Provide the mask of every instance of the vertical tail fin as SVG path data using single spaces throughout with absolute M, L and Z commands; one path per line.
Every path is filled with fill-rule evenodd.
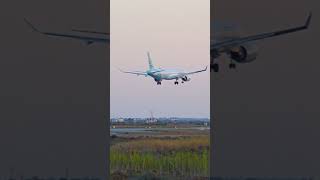
M 150 56 L 150 54 L 148 51 L 147 53 L 149 66 L 149 69 L 153 69 L 154 68 L 152 60 Z

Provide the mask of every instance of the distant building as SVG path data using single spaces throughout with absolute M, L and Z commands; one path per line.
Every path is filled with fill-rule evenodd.
M 157 123 L 158 120 L 154 118 L 148 118 L 148 120 L 147 118 L 145 122 L 148 124 L 152 124 Z
M 124 119 L 122 118 L 118 118 L 120 119 L 116 119 L 115 122 L 118 123 L 123 123 L 124 121 Z
M 129 118 L 125 119 L 125 122 L 129 124 L 134 124 L 135 123 L 135 119 L 133 118 Z

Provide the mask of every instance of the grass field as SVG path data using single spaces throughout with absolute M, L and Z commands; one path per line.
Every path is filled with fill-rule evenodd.
M 129 177 L 132 176 L 141 176 L 145 174 L 151 174 L 158 177 L 174 177 L 178 178 L 189 177 L 208 177 L 209 171 L 209 135 L 202 135 L 200 136 L 191 136 L 169 137 L 142 137 L 133 139 L 131 138 L 127 138 L 119 140 L 112 144 L 110 158 L 111 174 L 120 173 Z

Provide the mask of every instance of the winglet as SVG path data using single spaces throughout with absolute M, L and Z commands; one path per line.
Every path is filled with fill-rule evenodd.
M 305 25 L 305 28 L 308 28 L 310 24 L 312 17 L 312 12 L 310 12 Z
M 25 22 L 33 31 L 41 33 L 36 27 L 25 18 L 24 19 Z
M 207 65 L 206 68 L 203 70 L 206 71 L 207 69 Z

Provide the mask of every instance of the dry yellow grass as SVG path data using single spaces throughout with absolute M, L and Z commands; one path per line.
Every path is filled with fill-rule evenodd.
M 156 176 L 189 177 L 207 177 L 209 172 L 209 136 L 201 136 L 183 137 L 168 137 L 164 138 L 154 137 L 147 138 L 147 137 L 131 139 L 117 143 L 111 146 L 110 159 L 111 173 L 120 172 L 130 176 L 139 176 L 152 171 Z

